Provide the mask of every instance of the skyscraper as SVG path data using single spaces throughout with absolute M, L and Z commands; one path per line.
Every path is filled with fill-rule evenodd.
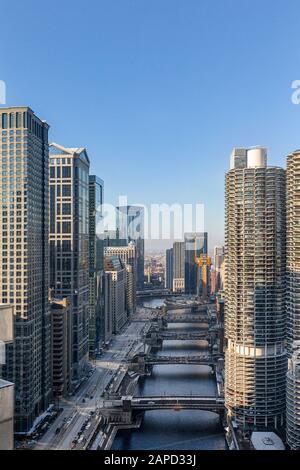
M 185 234 L 185 293 L 192 295 L 197 295 L 198 283 L 197 284 L 198 274 L 198 270 L 197 259 L 202 255 L 207 255 L 208 246 L 207 237 L 207 232 L 203 233 L 189 233 Z
M 104 245 L 103 235 L 101 226 L 102 216 L 102 211 L 104 192 L 104 184 L 102 179 L 94 175 L 90 175 L 89 178 L 89 347 L 90 355 L 94 356 L 104 338 L 104 288 L 103 284 L 104 280 L 104 263 L 103 259 Z
M 51 328 L 48 296 L 49 276 L 48 235 L 49 231 L 48 220 L 49 215 L 48 160 L 48 125 L 37 117 L 29 107 L 0 108 L 0 160 L 2 167 L 0 174 L 0 196 L 1 200 L 0 217 L 0 302 L 13 305 L 15 313 L 15 359 L 14 363 L 15 383 L 15 431 L 27 433 L 36 417 L 48 407 L 51 397 Z M 11 371 L 7 371 L 8 377 Z
M 226 175 L 226 204 L 225 255 L 226 275 L 225 308 L 225 403 L 228 415 L 244 430 L 263 430 L 281 427 L 284 423 L 285 407 L 285 379 L 286 369 L 285 332 L 285 171 L 277 167 L 268 167 L 266 150 L 261 147 L 251 149 L 234 149 L 231 158 L 231 166 Z
M 300 151 L 298 150 L 288 156 L 287 163 L 287 295 L 286 299 L 287 309 L 287 343 L 288 357 L 287 390 L 287 442 L 290 448 L 294 450 L 300 450 L 300 257 L 299 253 L 300 245 L 300 195 L 299 191 L 300 185 Z
M 184 242 L 174 242 L 173 247 L 173 292 L 184 292 L 185 288 L 184 284 L 185 270 L 185 246 Z
M 168 289 L 172 290 L 173 288 L 173 248 L 171 248 L 166 250 L 166 261 L 165 280 L 165 287 Z
M 50 283 L 54 296 L 60 298 L 69 298 L 72 318 L 73 381 L 75 382 L 81 379 L 86 370 L 88 362 L 88 344 L 89 332 L 88 328 L 89 286 L 89 259 L 88 255 L 89 241 L 89 159 L 85 148 L 66 148 L 53 142 L 50 146 Z
M 108 331 L 111 329 L 113 333 L 118 334 L 127 321 L 126 302 L 126 272 L 125 265 L 118 256 L 105 256 L 104 260 L 105 276 L 106 274 L 105 285 L 105 312 L 108 318 L 112 323 L 111 327 L 108 327 Z
M 137 289 L 142 291 L 144 284 L 144 208 L 141 206 L 123 206 L 117 207 L 117 226 L 119 233 L 120 240 L 126 245 L 131 241 L 135 242 L 137 254 Z
M 223 289 L 222 276 L 222 266 L 224 262 L 225 255 L 223 246 L 216 246 L 214 250 L 214 266 L 216 274 L 216 291 Z
M 120 258 L 125 267 L 126 271 L 126 310 L 128 316 L 134 314 L 136 310 L 136 286 L 137 266 L 136 247 L 134 242 L 130 242 L 127 246 L 119 246 L 105 247 L 104 252 L 105 256 L 116 256 Z

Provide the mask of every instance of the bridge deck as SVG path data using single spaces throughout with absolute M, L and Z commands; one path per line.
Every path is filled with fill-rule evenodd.
M 184 409 L 196 409 L 212 411 L 216 412 L 224 409 L 224 399 L 214 396 L 196 396 L 192 395 L 190 396 L 164 396 L 142 397 L 123 397 L 118 400 L 108 400 L 103 402 L 103 408 L 108 409 L 124 409 L 124 406 L 133 410 L 140 410 L 142 411 L 160 409 L 173 409 L 177 410 Z

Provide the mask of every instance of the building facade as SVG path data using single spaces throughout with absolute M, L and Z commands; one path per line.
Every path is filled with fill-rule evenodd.
M 191 295 L 197 295 L 198 287 L 198 277 L 199 279 L 197 260 L 203 255 L 207 255 L 208 245 L 208 239 L 206 231 L 205 233 L 189 233 L 185 234 L 185 239 L 184 243 L 185 251 L 185 293 Z
M 285 171 L 277 167 L 268 167 L 266 150 L 261 147 L 251 149 L 234 149 L 231 158 L 231 165 L 226 177 L 225 264 L 226 268 L 225 313 L 225 404 L 228 416 L 235 421 L 242 430 L 263 430 L 278 429 L 283 425 L 285 414 L 285 377 L 287 364 L 285 346 L 285 272 L 286 254 Z
M 287 442 L 290 448 L 294 450 L 300 450 L 300 254 L 300 227 L 299 223 L 300 217 L 300 151 L 298 150 L 289 155 L 287 159 L 287 295 L 286 299 L 287 313 L 287 340 L 288 362 L 287 385 Z
M 144 286 L 144 208 L 141 206 L 130 206 L 123 206 L 117 207 L 117 226 L 120 240 L 123 240 L 123 244 L 126 245 L 131 241 L 135 242 L 137 255 L 137 274 L 136 278 L 137 290 L 142 290 Z
M 49 227 L 49 210 L 48 125 L 36 116 L 30 108 L 26 107 L 0 108 L 0 280 L 0 302 L 14 306 L 15 318 L 15 353 L 14 368 L 15 398 L 15 431 L 25 433 L 29 431 L 36 417 L 48 407 L 51 399 L 51 334 L 50 313 L 48 301 L 49 271 L 48 239 Z M 6 372 L 10 376 L 12 371 Z
M 104 184 L 102 179 L 94 175 L 90 175 L 89 178 L 89 348 L 90 356 L 94 357 L 104 339 L 104 260 L 103 261 L 104 243 L 102 229 L 102 208 L 104 200 Z
M 121 329 L 125 324 L 127 320 L 126 303 L 126 267 L 118 256 L 105 256 L 104 260 L 105 278 L 105 314 L 111 323 L 111 328 L 107 327 L 108 332 L 110 330 L 115 334 L 119 333 Z
M 72 315 L 72 360 L 73 382 L 78 382 L 85 374 L 88 366 L 89 346 L 88 310 L 89 306 L 89 210 L 89 159 L 85 148 L 66 148 L 53 142 L 50 147 L 50 284 L 55 298 L 69 298 Z
M 136 311 L 136 287 L 137 265 L 137 256 L 136 247 L 134 242 L 130 242 L 127 246 L 122 246 L 106 247 L 104 250 L 104 255 L 109 257 L 110 256 L 115 256 L 120 258 L 125 267 L 126 271 L 126 306 L 127 316 L 133 315 Z
M 184 242 L 174 242 L 173 247 L 173 292 L 184 292 L 185 288 L 184 282 L 185 274 L 185 247 Z
M 5 450 L 14 450 L 14 384 L 11 383 L 0 378 L 0 444 L 0 451 Z
M 65 397 L 72 391 L 72 322 L 70 304 L 68 298 L 60 299 L 51 298 L 50 303 L 52 326 L 52 380 L 53 396 L 54 398 Z
M 165 287 L 168 289 L 173 290 L 173 248 L 171 248 L 166 250 L 166 261 L 165 280 Z

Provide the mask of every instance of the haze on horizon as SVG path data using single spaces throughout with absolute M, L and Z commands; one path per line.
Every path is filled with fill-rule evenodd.
M 268 148 L 269 164 L 285 166 L 285 155 L 300 146 L 300 107 L 292 103 L 292 82 L 300 78 L 300 61 L 298 27 L 300 4 L 298 0 L 281 1 L 260 0 L 200 0 L 151 0 L 91 0 L 86 4 L 69 0 L 62 2 L 55 0 L 40 7 L 38 0 L 18 2 L 18 15 L 14 3 L 2 2 L 1 43 L 7 46 L 1 50 L 0 80 L 5 80 L 8 106 L 26 104 L 51 124 L 50 140 L 71 147 L 86 146 L 91 162 L 91 173 L 95 173 L 105 180 L 105 201 L 117 204 L 119 194 L 126 194 L 129 202 L 146 204 L 203 203 L 210 248 L 223 242 L 224 220 L 224 174 L 229 165 L 229 156 L 233 147 L 263 145 Z M 146 248 L 156 248 L 156 242 L 146 243 Z M 159 247 L 167 248 L 171 243 L 158 242 Z

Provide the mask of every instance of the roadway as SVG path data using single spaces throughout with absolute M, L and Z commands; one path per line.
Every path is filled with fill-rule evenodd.
M 122 333 L 116 336 L 111 342 L 109 349 L 103 353 L 101 359 L 93 361 L 93 368 L 89 375 L 79 388 L 74 395 L 64 399 L 60 399 L 59 406 L 63 410 L 52 424 L 46 433 L 39 439 L 34 448 L 37 450 L 67 450 L 74 447 L 72 443 L 78 436 L 81 430 L 85 428 L 84 434 L 89 434 L 92 428 L 97 422 L 97 415 L 96 411 L 100 405 L 101 396 L 108 385 L 111 381 L 117 380 L 118 374 L 124 371 L 127 354 L 134 352 L 140 345 L 140 338 L 144 332 L 146 326 L 144 322 L 136 322 L 126 325 Z M 56 435 L 57 428 L 59 431 Z

